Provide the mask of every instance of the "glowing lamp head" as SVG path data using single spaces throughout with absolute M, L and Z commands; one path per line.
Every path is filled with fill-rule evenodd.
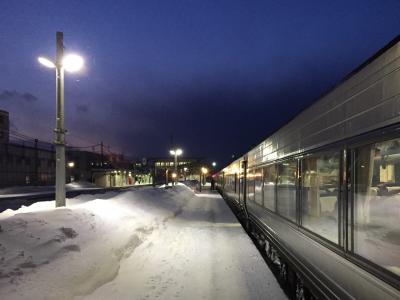
M 208 169 L 204 167 L 202 167 L 201 170 L 203 174 L 207 174 L 208 173 Z
M 217 163 L 216 162 L 212 162 L 212 166 L 215 167 L 216 167 Z
M 72 54 L 68 54 L 70 55 L 66 55 L 63 59 L 62 64 L 65 70 L 69 72 L 75 72 L 80 70 L 81 69 L 82 69 L 84 62 L 82 57 L 78 55 Z
M 73 168 L 75 166 L 74 162 L 68 162 L 68 166 L 69 168 Z
M 177 155 L 178 156 L 182 154 L 183 153 L 182 149 L 176 149 L 174 150 L 170 150 L 170 154 L 173 155 Z
M 54 63 L 50 60 L 44 57 L 38 57 L 38 59 L 39 63 L 49 68 L 54 68 L 56 67 Z
M 176 173 L 172 173 L 172 178 L 174 178 L 174 180 L 177 176 L 177 174 Z

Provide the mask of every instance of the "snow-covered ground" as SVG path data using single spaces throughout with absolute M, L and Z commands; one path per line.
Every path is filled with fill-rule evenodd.
M 207 192 L 195 195 L 187 186 L 179 185 L 169 189 L 153 188 L 134 189 L 121 193 L 114 192 L 98 195 L 83 195 L 67 200 L 67 208 L 54 209 L 54 201 L 39 202 L 29 207 L 23 207 L 16 211 L 7 210 L 0 214 L 0 299 L 212 299 L 286 299 L 276 280 L 252 243 L 220 196 Z

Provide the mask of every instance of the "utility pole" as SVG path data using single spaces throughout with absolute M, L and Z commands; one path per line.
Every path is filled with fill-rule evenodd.
M 175 185 L 177 184 L 178 174 L 178 165 L 177 158 L 178 154 L 176 153 L 179 151 L 175 150 L 174 163 L 175 170 L 174 171 L 176 175 L 175 179 L 173 184 Z
M 56 122 L 55 137 L 56 163 L 56 207 L 61 207 L 66 205 L 65 196 L 66 168 L 65 159 L 65 133 L 66 131 L 64 127 L 64 70 L 62 65 L 64 48 L 63 41 L 63 32 L 56 32 L 56 105 Z
M 101 166 L 105 165 L 104 164 L 104 153 L 103 146 L 104 148 L 103 142 L 102 140 L 100 146 L 101 144 Z
M 199 188 L 200 193 L 202 190 L 202 171 L 200 168 L 199 179 L 200 179 L 199 182 L 200 185 Z
M 56 207 L 60 207 L 65 206 L 65 191 L 66 175 L 65 152 L 65 135 L 66 131 L 64 127 L 64 69 L 70 72 L 78 71 L 83 65 L 83 58 L 75 54 L 64 57 L 63 32 L 56 32 L 56 61 L 54 62 L 44 57 L 38 57 L 38 62 L 49 68 L 55 68 L 56 72 L 56 122 L 54 146 L 55 150 L 55 162 L 56 166 L 55 175 L 55 197 Z

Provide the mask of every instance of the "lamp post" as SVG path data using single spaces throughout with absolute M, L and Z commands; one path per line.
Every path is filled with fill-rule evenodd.
M 56 190 L 55 188 L 56 196 L 56 207 L 60 207 L 65 206 L 65 189 L 66 175 L 65 152 L 65 135 L 66 131 L 64 127 L 64 69 L 72 73 L 81 69 L 83 65 L 83 59 L 77 55 L 71 55 L 73 54 L 64 57 L 63 32 L 56 32 L 56 61 L 55 63 L 48 59 L 43 57 L 39 57 L 38 60 L 41 64 L 49 68 L 56 68 L 56 120 L 55 139 L 54 143 L 56 152 Z
M 178 157 L 180 154 L 181 156 L 183 152 L 182 149 L 178 149 L 180 148 L 176 149 L 170 150 L 170 154 L 174 156 L 174 168 L 176 176 L 174 182 L 176 184 L 177 177 L 178 171 L 177 173 L 178 167 Z
M 200 190 L 201 192 L 201 188 L 203 183 L 202 181 L 206 178 L 205 177 L 208 172 L 208 169 L 204 167 L 201 168 L 200 181 Z

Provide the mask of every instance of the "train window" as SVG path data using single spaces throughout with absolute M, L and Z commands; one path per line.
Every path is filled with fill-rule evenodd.
M 339 185 L 340 153 L 321 153 L 305 158 L 302 165 L 302 225 L 306 228 L 333 242 L 338 243 L 338 213 Z
M 297 165 L 297 161 L 291 160 L 278 164 L 278 169 L 277 192 L 277 210 L 279 214 L 293 221 L 296 221 L 296 179 Z
M 254 170 L 249 170 L 247 174 L 247 180 L 246 184 L 247 194 L 247 201 L 254 201 L 254 181 L 255 183 L 254 176 Z
M 368 145 L 355 150 L 354 175 L 354 245 L 353 251 L 358 254 L 400 276 L 400 139 L 396 139 L 385 142 Z
M 260 205 L 262 206 L 263 205 L 262 200 L 263 202 L 262 191 L 262 184 L 263 186 L 262 177 L 262 169 L 257 169 L 254 174 L 255 188 L 255 202 Z
M 271 165 L 264 168 L 264 180 L 263 193 L 263 197 L 264 207 L 273 211 L 275 211 L 275 203 L 276 197 L 275 192 L 277 176 L 276 165 Z

